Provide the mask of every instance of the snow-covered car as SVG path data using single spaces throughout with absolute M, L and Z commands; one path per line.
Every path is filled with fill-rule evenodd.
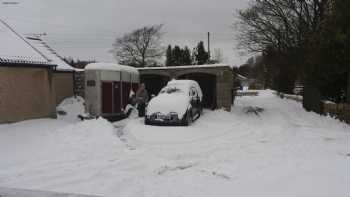
M 151 100 L 148 104 L 145 119 L 145 124 L 168 125 L 182 125 L 187 126 L 193 121 L 199 118 L 202 111 L 202 99 L 203 95 L 200 87 L 196 81 L 190 80 L 172 80 L 163 88 L 161 90 L 158 95 Z

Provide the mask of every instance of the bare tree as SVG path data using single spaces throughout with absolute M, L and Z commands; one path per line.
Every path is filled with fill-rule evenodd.
M 294 82 L 296 78 L 303 77 L 309 57 L 312 52 L 312 46 L 315 41 L 313 39 L 315 34 L 318 34 L 321 28 L 328 11 L 329 3 L 333 0 L 257 0 L 251 2 L 250 6 L 246 9 L 242 10 L 238 13 L 238 22 L 235 24 L 238 31 L 237 37 L 238 41 L 238 48 L 245 49 L 251 52 L 263 52 L 264 56 L 268 58 L 276 76 L 273 76 L 277 82 L 274 84 L 283 84 L 276 90 L 291 92 Z
M 247 49 L 252 52 L 261 52 L 266 49 L 266 46 L 272 46 L 279 51 L 287 51 L 291 49 L 303 47 L 308 41 L 310 35 L 319 30 L 325 14 L 327 5 L 331 0 L 257 0 L 252 3 L 248 9 L 241 10 L 238 15 L 239 20 L 236 25 L 239 31 L 238 37 L 239 47 Z
M 164 49 L 161 45 L 161 39 L 163 34 L 161 30 L 163 26 L 161 23 L 161 25 L 147 26 L 137 29 L 119 38 L 117 38 L 113 45 L 113 49 L 112 51 L 120 64 L 128 65 L 137 67 L 141 67 L 150 66 L 156 64 L 160 57 L 162 57 L 164 53 Z

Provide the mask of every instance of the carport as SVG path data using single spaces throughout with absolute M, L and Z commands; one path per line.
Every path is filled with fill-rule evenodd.
M 161 67 L 155 67 L 139 68 L 141 82 L 145 83 L 150 95 L 157 95 L 161 88 L 165 86 L 168 81 L 172 79 L 191 79 L 197 81 L 201 87 L 203 94 L 203 104 L 205 108 L 212 109 L 223 108 L 228 111 L 231 110 L 231 106 L 233 101 L 233 96 L 232 92 L 233 86 L 232 70 L 230 66 L 226 65 L 193 65 L 189 66 L 183 66 Z
M 146 74 L 140 76 L 141 82 L 146 84 L 147 90 L 150 96 L 151 95 L 157 95 L 161 88 L 165 86 L 170 79 L 170 78 L 171 77 L 167 76 L 152 74 Z

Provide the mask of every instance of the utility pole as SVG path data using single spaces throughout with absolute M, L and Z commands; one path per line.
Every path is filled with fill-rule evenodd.
M 209 61 L 211 57 L 210 50 L 210 32 L 208 32 L 208 59 Z

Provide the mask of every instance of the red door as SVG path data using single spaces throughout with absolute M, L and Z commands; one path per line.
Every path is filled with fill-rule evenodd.
M 114 112 L 116 113 L 120 113 L 121 111 L 121 104 L 122 100 L 121 93 L 121 82 L 114 82 L 114 93 L 113 91 L 114 97 Z
M 137 92 L 139 84 L 137 83 L 132 83 L 132 89 L 134 92 L 135 94 Z
M 113 113 L 113 83 L 111 82 L 102 82 L 102 113 L 104 114 L 108 114 Z
M 125 108 L 129 101 L 129 97 L 131 88 L 131 86 L 130 82 L 122 82 L 123 98 L 122 96 L 123 100 L 123 108 Z

